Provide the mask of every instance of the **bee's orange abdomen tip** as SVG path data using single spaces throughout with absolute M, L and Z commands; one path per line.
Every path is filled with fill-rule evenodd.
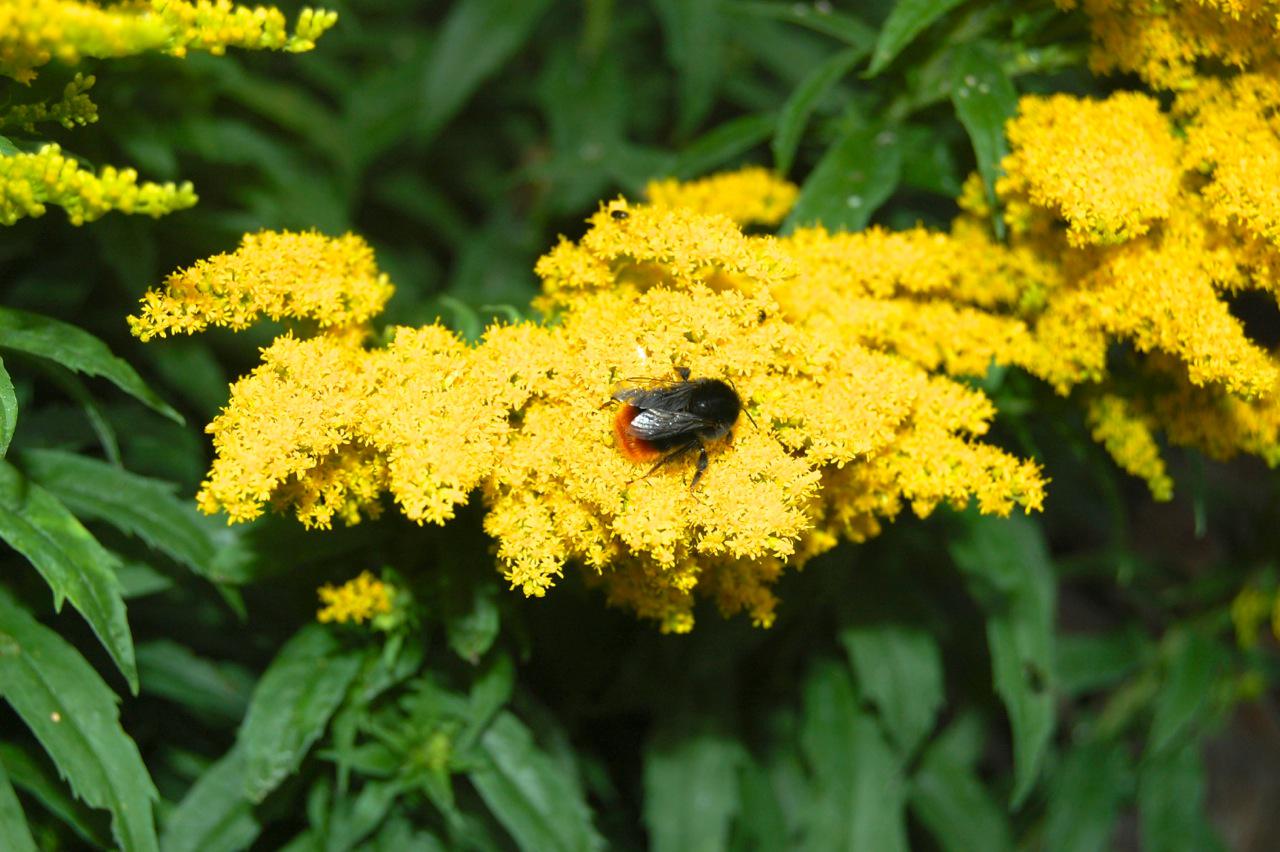
M 629 427 L 634 418 L 640 413 L 640 409 L 630 404 L 624 404 L 620 408 L 612 423 L 616 444 L 621 453 L 630 460 L 636 462 L 651 461 L 660 455 L 659 451 L 649 442 L 635 436 L 631 431 Z

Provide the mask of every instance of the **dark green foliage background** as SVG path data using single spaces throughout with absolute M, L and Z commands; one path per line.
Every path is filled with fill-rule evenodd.
M 195 513 L 190 499 L 210 459 L 202 429 L 278 327 L 137 345 L 123 322 L 143 291 L 176 267 L 233 247 L 245 230 L 311 227 L 366 235 L 397 287 L 387 323 L 444 321 L 473 338 L 489 318 L 524 314 L 535 287 L 532 263 L 561 233 L 576 235 L 599 199 L 639 191 L 652 176 L 692 177 L 750 162 L 775 165 L 804 186 L 792 223 L 819 219 L 834 227 L 947 225 L 963 177 L 975 168 L 993 180 L 1018 92 L 1102 92 L 1127 80 L 1093 80 L 1084 68 L 1085 22 L 1046 3 L 891 0 L 853 5 L 691 0 L 549 2 L 367 0 L 337 7 L 341 20 L 312 54 L 158 57 L 94 64 L 102 123 L 50 136 L 91 163 L 135 164 L 148 180 L 193 179 L 201 204 L 158 221 L 114 215 L 76 229 L 56 210 L 0 233 L 0 351 L 14 391 L 0 379 L 0 435 L 13 436 L 0 476 L 0 561 L 0 848 L 287 849 L 999 849 L 1214 848 L 1201 748 L 1237 703 L 1276 682 L 1275 654 L 1236 649 L 1228 609 L 1238 588 L 1274 571 L 1275 479 L 1250 462 L 1224 468 L 1175 455 L 1181 499 L 1158 509 L 1092 445 L 1076 411 L 1021 374 L 994 372 L 984 383 L 1001 408 L 997 440 L 1041 460 L 1053 482 L 1044 516 L 1003 521 L 956 513 L 900 521 L 869 545 L 843 547 L 782 582 L 779 624 L 767 632 L 704 611 L 692 636 L 662 637 L 584 588 L 572 570 L 545 600 L 523 600 L 500 581 L 474 505 L 446 529 L 420 529 L 397 518 L 312 534 L 281 517 L 231 529 Z M 413 596 L 415 617 L 391 634 L 315 625 L 316 586 L 385 567 Z M 33 94 L 55 90 L 74 72 L 49 65 Z M 142 803 L 155 782 L 155 832 Z

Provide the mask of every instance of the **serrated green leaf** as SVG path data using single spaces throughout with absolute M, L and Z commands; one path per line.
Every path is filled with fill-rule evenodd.
M 250 847 L 261 830 L 245 790 L 246 763 L 242 747 L 235 746 L 201 775 L 165 820 L 160 848 L 165 852 L 230 852 Z
M 1013 738 L 1015 768 L 1011 804 L 1017 808 L 1030 792 L 1039 774 L 1055 723 L 1052 691 L 1054 578 L 1041 528 L 1025 517 L 1016 516 L 1005 519 L 967 514 L 965 530 L 950 547 L 952 557 L 965 576 L 971 592 L 987 612 L 987 639 L 991 654 L 995 688 L 1008 712 Z
M 260 802 L 288 775 L 298 768 L 310 747 L 321 735 L 360 669 L 363 652 L 342 648 L 331 632 L 318 625 L 309 625 L 296 634 L 279 652 L 255 688 L 237 742 L 244 750 L 246 762 L 245 791 L 251 802 Z
M 1225 662 L 1225 655 L 1217 643 L 1193 631 L 1171 636 L 1169 644 L 1169 657 L 1164 680 L 1156 697 L 1155 710 L 1148 741 L 1148 751 L 1159 752 L 1181 739 L 1206 707 L 1214 684 Z
M 501 712 L 481 738 L 480 747 L 486 758 L 485 765 L 470 772 L 469 777 L 487 806 L 522 849 L 588 850 L 604 848 L 604 842 L 592 824 L 590 810 L 569 770 L 537 747 L 527 727 L 509 712 Z
M 861 692 L 879 710 L 881 721 L 902 754 L 911 754 L 931 731 L 944 700 L 943 668 L 940 650 L 934 637 L 924 628 L 906 624 L 885 623 L 844 628 L 838 636 L 849 656 Z
M 1004 236 L 1004 221 L 999 214 L 994 185 L 1000 173 L 1001 160 L 1009 153 L 1004 124 L 1017 112 L 1017 91 L 1006 73 L 994 48 L 982 42 L 974 42 L 957 47 L 952 56 L 951 97 L 957 114 L 972 143 L 977 163 L 993 213 L 993 224 L 998 236 Z
M 1139 771 L 1138 786 L 1138 803 L 1143 851 L 1148 852 L 1180 852 L 1185 849 L 1216 850 L 1224 848 L 1208 820 L 1205 809 L 1206 779 L 1199 752 L 1199 743 L 1193 742 L 1180 749 L 1175 749 L 1144 758 Z
M 880 73 L 926 28 L 964 0 L 898 0 L 881 29 L 872 56 L 872 60 L 865 76 L 872 77 Z
M 362 843 L 382 823 L 404 789 L 403 783 L 399 781 L 376 781 L 366 780 L 356 796 L 339 796 L 331 807 L 324 833 L 324 852 L 346 852 L 353 849 L 365 849 Z
M 820 224 L 831 231 L 856 231 L 865 227 L 874 213 L 893 193 L 897 186 L 901 171 L 901 154 L 894 131 L 863 127 L 848 133 L 832 145 L 803 184 L 797 201 L 782 230 L 788 233 L 797 227 Z
M 32 731 L 78 796 L 92 806 L 111 811 L 113 834 L 123 848 L 144 852 L 157 848 L 152 816 L 152 800 L 158 796 L 136 746 L 118 723 L 117 697 L 73 646 L 29 615 L 6 591 L 0 590 L 0 692 Z
M 98 848 L 106 847 L 110 844 L 109 816 L 106 812 L 93 810 L 83 802 L 75 799 L 64 781 L 58 777 L 58 771 L 47 754 L 34 755 L 10 743 L 0 742 L 0 759 L 14 786 L 24 791 L 62 824 L 91 846 Z
M 36 852 L 37 848 L 24 814 L 22 806 L 5 770 L 3 763 L 0 763 L 0 847 L 8 852 Z
M 847 14 L 834 11 L 829 4 L 818 4 L 812 5 L 787 2 L 733 2 L 725 4 L 726 11 L 735 14 L 781 21 L 805 27 L 843 41 L 847 44 L 863 51 L 864 55 L 870 50 L 876 39 L 876 31 L 857 18 Z
M 458 111 L 482 83 L 516 53 L 532 34 L 534 27 L 549 5 L 549 0 L 532 0 L 514 4 L 501 0 L 463 0 L 452 6 L 441 28 L 425 71 L 420 94 L 422 107 L 418 124 L 419 136 L 430 137 Z
M 885 852 L 908 849 L 905 821 L 906 790 L 902 762 L 887 741 L 873 718 L 860 709 L 847 669 L 828 661 L 815 666 L 804 685 L 804 719 L 800 737 L 805 756 L 814 773 L 814 791 L 802 848 L 814 850 L 879 850 Z
M 1007 816 L 971 769 L 951 759 L 945 750 L 930 748 L 912 779 L 910 787 L 910 806 L 913 813 L 929 831 L 940 848 L 946 852 L 968 852 L 979 849 L 985 852 L 1003 852 L 1014 848 L 1012 833 Z
M 1089 852 L 1111 848 L 1110 840 L 1122 801 L 1130 794 L 1133 786 L 1132 774 L 1123 747 L 1110 743 L 1091 743 L 1071 749 L 1057 768 L 1051 784 L 1045 826 L 1045 849 L 1049 852 Z
M 722 26 L 720 0 L 652 0 L 662 24 L 667 57 L 677 71 L 678 115 L 676 123 L 677 134 L 682 136 L 692 131 L 705 119 L 713 104 L 722 65 Z
M 74 372 L 105 378 L 123 391 L 159 413 L 179 423 L 184 419 L 148 387 L 128 363 L 115 356 L 101 340 L 73 325 L 45 316 L 0 306 L 0 347 L 51 360 Z
M 175 487 L 164 481 L 146 478 L 92 458 L 55 450 L 24 452 L 22 460 L 26 472 L 79 516 L 105 522 L 128 534 L 134 535 L 202 576 L 211 577 L 211 565 L 217 549 L 209 520 L 200 515 L 191 501 L 175 497 Z
M 63 601 L 68 600 L 83 616 L 126 678 L 132 691 L 137 694 L 138 684 L 134 650 L 121 588 L 114 572 L 115 560 L 58 500 L 38 485 L 28 481 L 8 462 L 0 462 L 0 538 L 28 559 L 49 585 L 54 595 L 55 608 L 60 609 Z
M 243 718 L 248 704 L 253 678 L 245 669 L 229 664 L 219 664 L 198 656 L 188 648 L 170 640 L 156 640 L 137 646 L 137 659 L 143 693 L 172 700 L 217 723 L 234 723 Z
M 71 371 L 55 363 L 44 364 L 46 376 L 65 393 L 79 404 L 108 461 L 114 464 L 121 464 L 121 459 L 117 436 L 115 430 L 102 411 L 98 403 L 82 380 Z
M 477 673 L 468 696 L 467 728 L 457 736 L 456 744 L 459 751 L 469 748 L 488 726 L 493 717 L 511 700 L 515 684 L 515 665 L 508 654 L 497 652 L 489 659 L 484 667 Z
M 772 145 L 775 169 L 784 176 L 790 171 L 796 151 L 813 111 L 819 102 L 866 54 L 865 48 L 854 47 L 837 52 L 825 62 L 813 70 L 788 98 L 779 115 Z
M 2 360 L 0 360 L 0 460 L 5 457 L 16 428 L 18 413 L 18 403 L 14 387 Z
M 644 748 L 644 820 L 649 832 L 650 848 L 659 852 L 707 852 L 726 848 L 731 824 L 739 810 L 738 772 L 745 756 L 741 744 L 734 738 L 707 725 L 696 725 L 686 718 L 659 728 Z
M 724 123 L 693 140 L 683 148 L 673 162 L 671 174 L 680 179 L 692 179 L 721 167 L 768 138 L 776 125 L 776 113 L 769 112 L 744 116 Z

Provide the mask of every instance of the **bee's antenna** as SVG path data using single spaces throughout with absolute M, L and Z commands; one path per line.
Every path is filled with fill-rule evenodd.
M 745 413 L 754 428 L 759 429 L 759 427 L 748 409 L 743 405 L 741 411 Z M 731 377 L 726 377 L 728 382 L 740 399 L 741 399 L 741 394 Z

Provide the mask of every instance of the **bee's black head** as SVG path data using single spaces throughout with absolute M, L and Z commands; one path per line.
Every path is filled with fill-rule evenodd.
M 722 424 L 726 427 L 731 426 L 738 418 L 741 408 L 741 401 L 735 390 L 726 382 L 716 379 L 698 380 L 689 400 L 689 411 L 707 420 Z

